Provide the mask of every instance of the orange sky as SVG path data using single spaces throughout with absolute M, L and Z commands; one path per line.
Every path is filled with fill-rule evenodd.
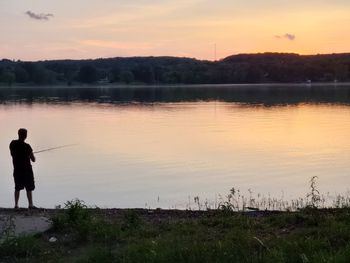
M 323 0 L 295 1 L 279 0 L 213 0 L 135 0 L 131 1 L 123 0 L 92 0 L 58 1 L 36 0 L 27 1 L 13 0 L 0 0 L 0 7 L 0 58 L 31 60 L 73 58 L 71 59 L 125 56 L 158 56 L 163 55 L 191 57 L 214 60 L 214 45 L 217 45 L 217 59 L 233 54 L 263 52 L 293 52 L 305 54 L 349 52 L 350 36 L 350 0 L 337 0 L 329 1 Z

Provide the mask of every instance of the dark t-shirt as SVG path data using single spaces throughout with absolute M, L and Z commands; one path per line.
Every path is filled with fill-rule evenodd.
M 33 151 L 30 145 L 22 141 L 17 140 L 13 140 L 10 144 L 10 149 L 12 157 L 14 169 L 23 170 L 31 169 L 30 155 Z

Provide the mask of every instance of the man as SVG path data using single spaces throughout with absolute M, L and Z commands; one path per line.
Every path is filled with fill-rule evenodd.
M 33 170 L 32 171 L 31 161 L 35 163 L 35 157 L 32 149 L 30 145 L 24 142 L 27 137 L 27 130 L 22 128 L 18 130 L 18 140 L 13 140 L 9 146 L 13 162 L 14 170 L 13 174 L 15 183 L 15 191 L 14 195 L 15 201 L 15 209 L 18 209 L 18 203 L 20 195 L 20 191 L 25 188 L 27 193 L 28 205 L 28 209 L 37 209 L 33 204 L 32 192 L 35 188 Z

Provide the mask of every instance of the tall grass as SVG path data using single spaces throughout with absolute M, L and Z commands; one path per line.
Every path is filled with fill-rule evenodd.
M 216 202 L 211 202 L 207 200 L 202 201 L 198 196 L 194 197 L 194 206 L 187 205 L 187 208 L 191 210 L 217 210 L 242 211 L 267 211 L 296 211 L 308 208 L 320 209 L 333 208 L 346 208 L 350 207 L 350 197 L 349 193 L 332 196 L 329 193 L 325 194 L 320 193 L 317 186 L 317 182 L 318 176 L 313 176 L 309 182 L 309 191 L 304 197 L 300 197 L 296 199 L 285 200 L 283 195 L 278 198 L 270 195 L 256 194 L 250 189 L 245 193 L 236 188 L 232 187 L 227 195 L 218 195 Z

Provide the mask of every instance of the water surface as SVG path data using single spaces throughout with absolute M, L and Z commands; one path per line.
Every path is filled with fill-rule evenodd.
M 0 89 L 0 165 L 1 169 L 0 186 L 0 207 L 12 206 L 13 185 L 11 160 L 8 149 L 9 142 L 16 137 L 18 127 L 26 127 L 29 131 L 28 142 L 37 150 L 73 143 L 75 146 L 38 154 L 34 169 L 36 180 L 35 200 L 39 206 L 51 207 L 77 197 L 84 200 L 89 204 L 104 207 L 168 207 L 185 208 L 193 205 L 193 197 L 207 198 L 214 203 L 219 194 L 226 194 L 232 186 L 245 191 L 249 189 L 256 193 L 269 194 L 287 199 L 305 195 L 308 190 L 308 181 L 313 176 L 319 176 L 319 187 L 322 192 L 341 193 L 349 190 L 350 176 L 350 127 L 349 86 L 246 86 L 235 86 L 204 87 L 108 88 L 95 88 L 87 87 L 61 88 L 25 87 Z M 23 192 L 20 204 L 26 205 Z

